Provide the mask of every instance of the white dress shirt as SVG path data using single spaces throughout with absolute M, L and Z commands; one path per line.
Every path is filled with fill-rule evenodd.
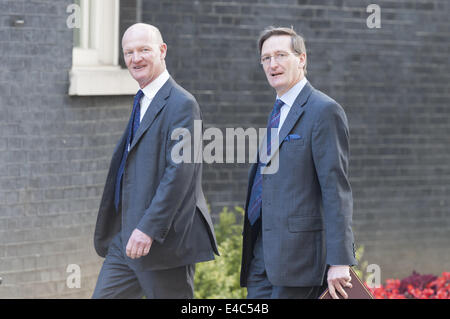
M 144 94 L 145 95 L 141 98 L 140 109 L 140 120 L 141 122 L 148 108 L 154 97 L 161 88 L 167 81 L 169 79 L 170 75 L 166 69 L 154 80 L 145 87 L 142 90 Z
M 166 68 L 155 80 L 154 80 L 145 87 L 142 90 L 144 94 L 140 102 L 140 122 L 141 122 L 148 108 L 154 97 L 161 88 L 166 82 L 169 78 L 170 76 Z M 128 151 L 130 150 L 131 142 L 128 146 Z
M 301 91 L 308 81 L 307 81 L 306 77 L 303 77 L 303 79 L 293 86 L 293 87 L 280 97 L 277 94 L 277 99 L 281 99 L 284 103 L 280 110 L 280 120 L 278 128 L 278 135 L 279 133 L 281 128 L 289 112 L 297 97 L 300 93 Z

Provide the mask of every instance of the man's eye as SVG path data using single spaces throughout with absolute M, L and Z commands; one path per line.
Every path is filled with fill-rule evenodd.
M 266 56 L 262 58 L 262 62 L 266 62 L 271 58 L 267 56 Z
M 277 57 L 282 58 L 288 55 L 285 53 L 279 53 L 278 52 Z

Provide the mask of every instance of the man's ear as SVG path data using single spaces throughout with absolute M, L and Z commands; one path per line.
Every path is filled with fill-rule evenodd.
M 299 56 L 299 68 L 303 69 L 306 64 L 306 60 L 307 58 L 306 53 L 301 53 Z
M 165 59 L 167 51 L 167 45 L 164 43 L 163 42 L 160 46 L 160 50 L 162 59 Z

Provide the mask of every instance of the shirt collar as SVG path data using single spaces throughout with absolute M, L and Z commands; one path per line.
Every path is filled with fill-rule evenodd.
M 147 85 L 142 90 L 145 96 L 150 99 L 153 99 L 156 94 L 170 77 L 170 75 L 167 70 L 166 68 L 158 77 Z
M 277 99 L 281 99 L 289 108 L 293 105 L 297 97 L 300 93 L 301 91 L 308 81 L 304 76 L 303 79 L 293 86 L 293 87 L 280 97 L 279 98 L 277 94 Z

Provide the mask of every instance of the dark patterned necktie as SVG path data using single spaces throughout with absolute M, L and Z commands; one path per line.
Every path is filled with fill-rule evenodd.
M 251 225 L 253 225 L 258 219 L 261 213 L 262 199 L 262 176 L 260 171 L 264 165 L 260 161 L 258 155 L 258 163 L 252 187 L 251 192 L 248 208 L 248 218 Z M 270 155 L 271 149 L 271 128 L 278 128 L 280 119 L 280 110 L 284 103 L 279 99 L 277 99 L 274 105 L 268 125 L 267 130 L 267 155 Z
M 123 153 L 122 159 L 117 173 L 115 189 L 115 193 L 114 202 L 117 213 L 121 196 L 121 183 L 129 148 L 135 135 L 140 123 L 140 101 L 143 95 L 144 95 L 142 91 L 143 90 L 139 90 L 136 95 L 134 99 L 133 108 L 129 122 L 132 125 L 129 125 L 129 130 L 127 136 L 127 140 L 124 148 Z

